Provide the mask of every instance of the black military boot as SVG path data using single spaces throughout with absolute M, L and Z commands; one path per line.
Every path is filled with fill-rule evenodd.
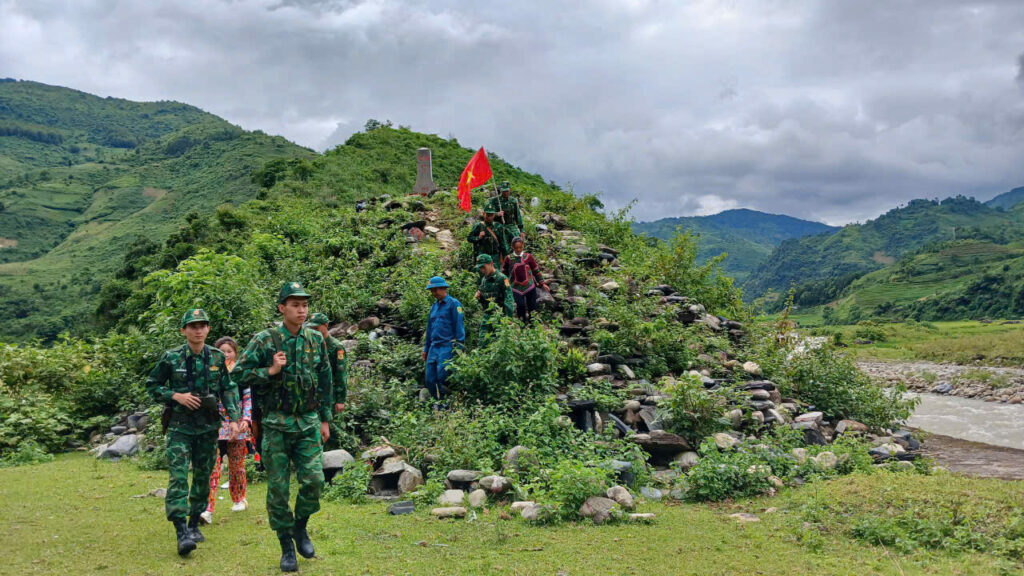
M 205 541 L 205 538 L 199 530 L 200 520 L 200 515 L 190 517 L 188 524 L 188 528 L 191 539 L 196 543 L 201 543 Z
M 192 539 L 190 531 L 184 520 L 178 520 L 173 522 L 176 531 L 177 539 L 177 550 L 179 555 L 186 556 L 190 554 L 197 546 L 194 540 Z
M 281 546 L 282 554 L 280 564 L 280 569 L 284 572 L 298 572 L 298 564 L 296 556 L 294 543 L 291 535 L 279 535 L 279 541 Z
M 305 558 L 309 559 L 314 557 L 315 553 L 314 547 L 307 531 L 307 527 L 309 516 L 302 518 L 296 518 L 293 530 L 293 536 L 298 553 Z

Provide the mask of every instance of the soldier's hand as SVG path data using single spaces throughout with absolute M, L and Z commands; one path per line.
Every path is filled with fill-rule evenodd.
M 238 437 L 240 433 L 240 428 L 238 422 L 230 422 L 228 426 L 229 432 L 228 441 L 235 441 Z
M 427 352 L 423 351 L 425 352 L 422 352 L 422 360 L 425 361 L 426 361 L 427 357 Z
M 335 403 L 334 408 L 335 412 L 342 412 L 345 408 L 346 404 L 344 403 Z
M 321 430 L 321 444 L 326 444 L 330 437 L 330 427 L 328 422 L 322 422 L 320 430 Z
M 196 396 L 190 393 L 174 393 L 171 399 L 191 410 L 197 410 L 201 405 L 201 400 Z
M 287 362 L 287 355 L 283 352 L 278 352 L 273 356 L 272 363 L 268 370 L 268 374 L 272 376 L 276 375 L 281 372 L 281 369 L 285 366 Z
M 481 292 L 479 290 L 475 292 L 474 298 L 478 300 L 479 300 L 481 296 Z
M 481 230 L 481 231 L 478 237 L 482 239 L 485 236 L 486 232 L 485 230 Z
M 504 215 L 504 211 L 502 210 L 497 213 L 497 216 L 502 217 L 503 219 Z

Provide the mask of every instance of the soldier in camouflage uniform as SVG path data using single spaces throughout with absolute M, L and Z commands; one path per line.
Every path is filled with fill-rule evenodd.
M 501 223 L 495 220 L 496 210 L 492 207 L 486 207 L 484 216 L 484 220 L 474 226 L 468 236 L 468 241 L 474 245 L 474 257 L 484 254 L 490 255 L 494 262 L 501 262 L 502 258 L 508 253 L 508 235 Z
M 278 299 L 278 309 L 283 317 L 283 324 L 256 334 L 243 353 L 236 370 L 238 383 L 252 389 L 254 407 L 258 406 L 262 415 L 262 459 L 268 475 L 267 508 L 271 528 L 277 532 L 282 551 L 280 569 L 290 572 L 299 570 L 295 548 L 304 558 L 313 558 L 315 552 L 307 530 L 309 516 L 320 509 L 319 497 L 323 488 L 322 445 L 329 439 L 333 400 L 331 367 L 326 343 L 321 333 L 303 326 L 308 314 L 309 295 L 298 282 L 288 282 L 282 287 Z M 299 488 L 293 515 L 289 505 L 290 464 L 295 466 Z
M 166 351 L 152 370 L 146 382 L 147 391 L 154 400 L 165 405 L 167 436 L 166 447 L 169 470 L 169 482 L 165 499 L 166 518 L 174 524 L 177 535 L 177 550 L 181 556 L 187 555 L 205 540 L 199 529 L 200 516 L 205 509 L 210 489 L 210 477 L 216 458 L 218 433 L 220 428 L 219 399 L 228 415 L 230 438 L 238 437 L 240 416 L 237 387 L 231 380 L 221 351 L 204 343 L 210 329 L 208 316 L 202 309 L 192 309 L 185 313 L 181 322 L 181 332 L 186 338 L 187 344 Z M 188 481 L 189 465 L 194 473 L 190 492 Z
M 499 195 L 489 199 L 487 205 L 491 209 L 496 213 L 496 218 L 502 225 L 505 230 L 507 237 L 506 243 L 511 246 L 511 239 L 522 235 L 523 225 L 521 210 L 518 199 L 511 196 L 510 183 L 506 181 L 501 183 Z
M 480 327 L 480 339 L 482 344 L 486 342 L 493 327 L 493 315 L 499 312 L 507 317 L 513 316 L 513 307 L 514 301 L 509 280 L 502 272 L 497 271 L 494 261 L 489 254 L 482 254 L 476 258 L 476 267 L 481 276 L 479 288 L 475 295 L 484 312 Z M 491 304 L 495 304 L 496 311 L 491 308 Z
M 334 407 L 335 412 L 339 413 L 344 410 L 347 396 L 348 376 L 348 367 L 349 363 L 346 350 L 341 341 L 330 335 L 328 331 L 329 319 L 325 313 L 315 313 L 310 315 L 306 326 L 320 332 L 326 342 L 332 372 Z

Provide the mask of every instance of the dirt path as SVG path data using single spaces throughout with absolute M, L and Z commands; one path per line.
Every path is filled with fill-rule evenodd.
M 951 471 L 977 477 L 986 477 L 1013 480 L 1024 480 L 1024 450 L 995 446 L 963 440 L 943 435 L 934 434 L 929 436 L 923 444 L 924 453 L 935 460 L 937 464 Z

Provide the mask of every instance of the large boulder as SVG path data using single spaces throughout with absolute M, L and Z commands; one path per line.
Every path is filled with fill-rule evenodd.
M 493 475 L 492 475 L 481 478 L 478 483 L 482 489 L 494 494 L 499 494 L 504 493 L 511 485 L 511 481 L 503 476 Z
M 606 497 L 594 496 L 586 500 L 579 510 L 579 514 L 586 518 L 590 518 L 594 524 L 601 524 L 611 517 L 611 513 L 615 508 L 616 502 Z
M 140 448 L 141 435 L 133 434 L 127 434 L 119 437 L 99 452 L 98 458 L 118 458 L 131 456 L 137 453 Z
M 446 490 L 439 498 L 438 503 L 442 506 L 448 506 L 448 507 L 461 505 L 465 499 L 465 492 L 461 490 L 456 490 Z
M 624 509 L 631 510 L 635 507 L 635 503 L 633 497 L 625 487 L 619 486 L 613 486 L 607 490 L 606 494 L 608 498 L 613 500 Z
M 634 436 L 634 441 L 650 454 L 652 461 L 670 461 L 679 453 L 691 450 L 689 443 L 681 436 L 661 430 L 654 430 L 647 434 L 638 434 Z
M 441 507 L 432 509 L 431 514 L 441 519 L 456 518 L 463 518 L 467 515 L 467 510 L 465 507 L 457 506 L 452 506 L 450 507 Z
M 401 495 L 415 491 L 419 486 L 423 485 L 424 481 L 423 476 L 420 470 L 410 465 L 406 465 L 403 471 L 399 474 L 398 481 L 398 490 Z
M 348 464 L 354 461 L 353 456 L 345 450 L 341 449 L 325 451 L 322 458 L 323 465 L 322 466 L 324 470 L 341 470 Z

